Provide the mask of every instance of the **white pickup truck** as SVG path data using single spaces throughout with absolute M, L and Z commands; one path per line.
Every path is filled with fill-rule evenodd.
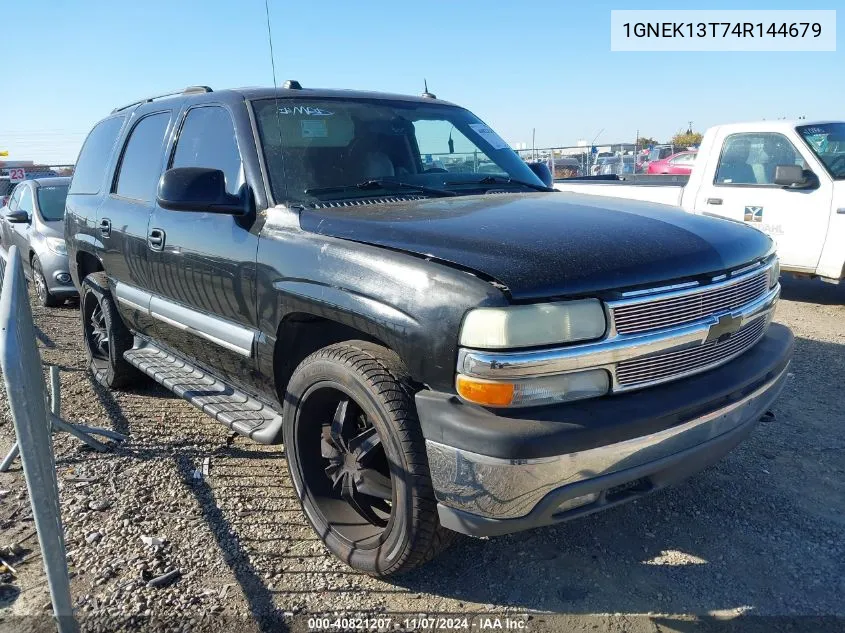
M 716 126 L 706 132 L 690 176 L 637 176 L 603 180 L 573 179 L 555 182 L 555 188 L 562 191 L 639 200 L 678 206 L 689 212 L 721 217 L 747 223 L 765 232 L 776 241 L 782 269 L 838 282 L 845 278 L 845 122 L 810 122 L 802 121 L 767 121 Z

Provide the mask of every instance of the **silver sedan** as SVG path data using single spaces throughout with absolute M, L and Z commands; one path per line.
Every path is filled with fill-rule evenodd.
M 21 254 L 26 276 L 32 280 L 40 302 L 46 306 L 55 306 L 79 295 L 70 278 L 63 228 L 64 209 L 70 178 L 64 177 L 50 177 L 23 181 L 16 186 L 6 206 L 2 208 L 0 226 L 0 246 L 4 259 L 11 245 L 17 246 Z

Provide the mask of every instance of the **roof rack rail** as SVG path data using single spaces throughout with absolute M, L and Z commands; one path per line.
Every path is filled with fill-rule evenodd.
M 179 95 L 197 94 L 213 92 L 212 88 L 205 86 L 198 86 L 189 86 L 182 90 L 156 95 L 132 102 L 123 106 L 118 107 L 112 110 L 112 114 L 116 113 L 139 104 L 151 102 L 158 99 Z

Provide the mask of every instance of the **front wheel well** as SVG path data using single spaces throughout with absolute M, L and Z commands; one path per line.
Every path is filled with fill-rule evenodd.
M 284 393 L 294 371 L 303 360 L 311 354 L 332 344 L 353 340 L 363 340 L 391 349 L 388 345 L 374 336 L 354 327 L 328 319 L 305 313 L 294 313 L 286 317 L 279 326 L 274 351 L 273 367 L 276 388 L 280 403 L 284 401 Z
M 76 267 L 79 284 L 90 274 L 103 271 L 104 269 L 99 259 L 94 255 L 84 251 L 79 251 L 76 256 Z

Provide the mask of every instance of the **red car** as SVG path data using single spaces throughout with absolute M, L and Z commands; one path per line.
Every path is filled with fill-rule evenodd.
M 648 174 L 661 174 L 684 175 L 690 174 L 697 154 L 697 151 L 684 151 L 672 155 L 661 160 L 652 161 L 648 164 L 647 171 Z

